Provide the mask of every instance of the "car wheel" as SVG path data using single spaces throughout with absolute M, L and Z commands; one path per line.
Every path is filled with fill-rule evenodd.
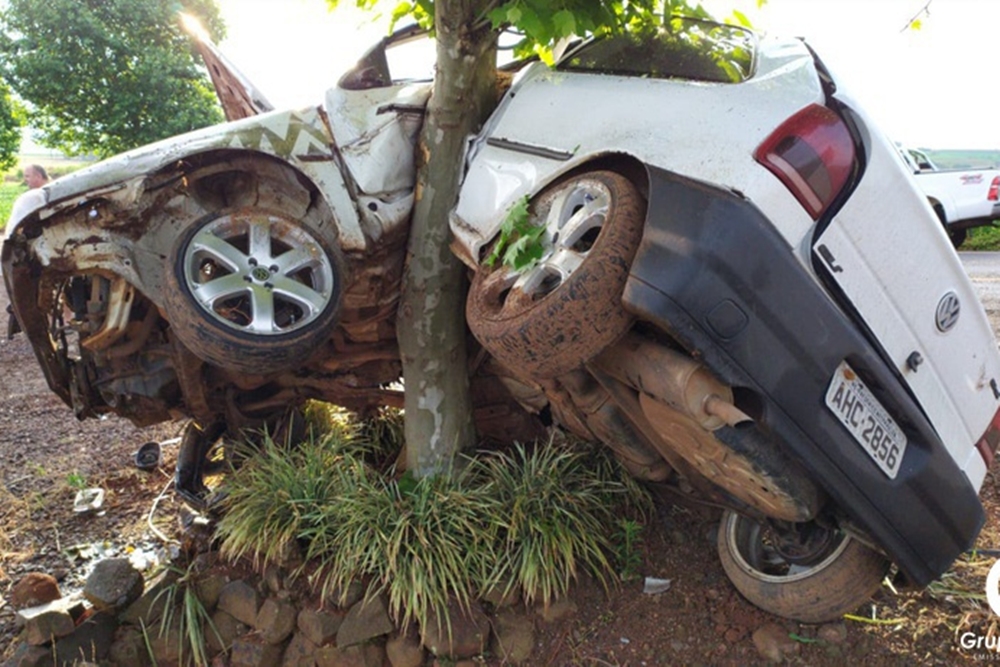
M 737 590 L 754 605 L 776 615 L 806 623 L 820 623 L 836 619 L 867 601 L 878 587 L 890 563 L 880 554 L 842 532 L 819 527 L 814 524 L 796 524 L 802 527 L 803 542 L 791 548 L 780 549 L 766 525 L 728 510 L 723 515 L 718 534 L 718 548 L 723 568 Z
M 545 254 L 536 265 L 520 273 L 506 266 L 480 270 L 474 277 L 467 303 L 467 320 L 474 335 L 502 364 L 532 377 L 553 377 L 571 371 L 597 355 L 629 329 L 632 319 L 620 302 L 632 260 L 642 235 L 645 203 L 634 185 L 618 173 L 597 171 L 574 176 L 552 185 L 531 202 L 529 222 L 544 227 Z
M 305 360 L 329 335 L 339 311 L 343 262 L 339 254 L 323 236 L 304 223 L 272 210 L 250 207 L 213 214 L 192 225 L 176 243 L 171 254 L 164 308 L 173 330 L 182 343 L 201 359 L 225 369 L 252 374 L 266 374 L 288 369 Z
M 967 229 L 952 229 L 948 228 L 948 234 L 953 246 L 956 250 L 960 248 L 967 238 Z

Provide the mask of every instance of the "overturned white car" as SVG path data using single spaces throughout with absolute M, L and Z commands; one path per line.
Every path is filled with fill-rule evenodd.
M 939 576 L 974 540 L 985 518 L 977 495 L 1000 437 L 1000 358 L 988 323 L 943 231 L 887 141 L 802 41 L 759 37 L 741 28 L 674 18 L 655 31 L 580 42 L 551 67 L 526 62 L 485 128 L 471 141 L 460 199 L 452 217 L 453 248 L 470 268 L 469 327 L 487 353 L 472 371 L 477 421 L 484 436 L 523 439 L 553 423 L 609 446 L 634 475 L 727 508 L 719 533 L 719 554 L 732 581 L 749 600 L 777 614 L 812 622 L 833 618 L 868 598 L 893 561 L 910 581 L 920 586 Z M 432 82 L 393 81 L 385 50 L 416 35 L 411 30 L 373 47 L 316 108 L 259 114 L 127 153 L 47 185 L 45 205 L 20 221 L 0 255 L 14 310 L 53 388 L 81 418 L 114 411 L 144 425 L 182 415 L 191 417 L 177 485 L 197 502 L 203 453 L 225 431 L 272 422 L 290 406 L 315 397 L 359 410 L 402 401 L 388 386 L 401 374 L 393 327 L 414 182 L 413 145 Z M 509 210 L 525 198 L 542 247 L 540 261 L 520 271 L 486 262 Z

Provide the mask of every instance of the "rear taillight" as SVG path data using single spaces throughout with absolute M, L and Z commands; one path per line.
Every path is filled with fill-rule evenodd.
M 1000 443 L 1000 410 L 998 410 L 986 431 L 977 443 L 976 446 L 985 463 L 987 470 L 991 467 Z
M 827 107 L 814 104 L 803 109 L 788 119 L 769 136 L 755 151 L 754 158 L 778 177 L 815 220 L 820 217 L 846 185 L 855 167 L 855 146 L 847 127 L 839 116 Z
M 998 197 L 1000 193 L 997 192 L 1000 191 L 1000 176 L 996 176 L 998 177 L 994 177 L 989 188 L 988 195 L 988 201 L 998 201 Z

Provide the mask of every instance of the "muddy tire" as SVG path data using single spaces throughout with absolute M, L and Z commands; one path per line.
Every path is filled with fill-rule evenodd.
M 889 566 L 885 557 L 843 533 L 833 535 L 831 541 L 813 562 L 790 564 L 769 543 L 760 523 L 731 511 L 725 511 L 718 532 L 718 549 L 723 568 L 737 590 L 754 605 L 773 614 L 805 623 L 820 623 L 835 620 L 866 602 L 879 586 Z
M 473 280 L 467 302 L 467 319 L 471 330 L 484 347 L 503 364 L 528 377 L 551 378 L 573 370 L 600 353 L 629 329 L 633 320 L 622 306 L 621 297 L 632 261 L 642 235 L 646 204 L 633 184 L 619 174 L 599 170 L 570 177 L 549 187 L 532 201 L 529 218 L 534 225 L 545 225 L 546 253 L 537 265 L 520 273 L 500 264 L 492 269 L 482 267 Z
M 330 335 L 338 314 L 343 280 L 344 260 L 328 239 L 306 222 L 276 210 L 249 206 L 213 213 L 190 225 L 174 245 L 169 260 L 164 308 L 174 333 L 187 348 L 202 360 L 231 371 L 260 375 L 288 370 L 303 362 Z

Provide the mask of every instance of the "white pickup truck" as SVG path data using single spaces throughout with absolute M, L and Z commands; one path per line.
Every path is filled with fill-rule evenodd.
M 901 147 L 899 152 L 913 173 L 918 187 L 927 197 L 931 205 L 944 225 L 953 244 L 957 248 L 965 241 L 968 229 L 989 225 L 1000 218 L 1000 169 L 970 169 L 942 170 L 921 150 Z

